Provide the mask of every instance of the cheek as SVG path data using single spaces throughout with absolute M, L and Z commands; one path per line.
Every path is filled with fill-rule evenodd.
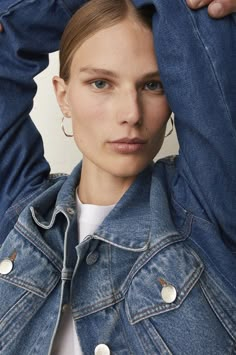
M 165 130 L 166 125 L 171 114 L 171 111 L 165 97 L 162 97 L 155 102 L 154 101 L 149 103 L 146 107 L 146 111 L 147 123 L 147 127 L 151 132 L 156 133 L 162 134 Z
M 107 114 L 107 110 L 103 107 L 105 106 L 90 100 L 86 94 L 78 99 L 76 99 L 71 103 L 72 123 L 75 141 L 80 150 L 84 153 L 86 151 L 90 150 L 96 146 L 98 148 L 102 144 L 105 139 L 105 134 L 109 131 L 110 125 L 109 120 L 106 120 Z
M 71 90 L 69 97 L 69 103 L 71 110 L 71 114 L 72 118 L 75 122 L 75 125 L 79 124 L 82 125 L 89 125 L 93 123 L 96 125 L 99 121 L 101 125 L 110 114 L 110 107 L 109 103 L 107 99 L 101 95 L 95 95 L 84 88 L 76 87 Z

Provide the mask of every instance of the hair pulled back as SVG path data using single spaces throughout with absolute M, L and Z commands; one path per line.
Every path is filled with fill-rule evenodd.
M 135 7 L 130 0 L 90 0 L 77 11 L 72 17 L 66 27 L 61 40 L 60 49 L 60 77 L 66 82 L 68 82 L 70 78 L 70 70 L 73 57 L 78 48 L 90 37 L 100 30 L 113 26 L 121 22 L 128 17 L 141 24 L 146 27 L 151 28 L 153 9 L 153 7 L 148 7 L 137 9 Z

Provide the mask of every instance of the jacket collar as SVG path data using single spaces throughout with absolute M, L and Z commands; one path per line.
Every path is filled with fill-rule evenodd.
M 142 251 L 147 249 L 158 242 L 159 243 L 177 232 L 172 221 L 169 209 L 167 191 L 164 178 L 163 179 L 158 167 L 153 164 L 140 173 L 134 182 L 109 214 L 95 232 L 93 237 L 104 241 L 124 249 L 135 251 Z M 36 200 L 31 208 L 31 213 L 36 224 L 43 228 L 48 229 L 52 227 L 56 220 L 55 216 L 59 213 L 63 213 L 69 221 L 76 216 L 76 203 L 75 198 L 76 190 L 80 177 L 82 164 L 80 163 L 66 179 L 62 185 L 51 187 L 52 191 L 48 191 Z M 44 211 L 50 209 L 46 207 L 49 201 L 48 194 L 52 198 L 53 193 L 55 197 L 55 204 L 52 212 L 48 214 L 46 219 Z

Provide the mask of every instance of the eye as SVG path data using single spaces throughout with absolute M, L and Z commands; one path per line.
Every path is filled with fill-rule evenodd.
M 146 83 L 145 82 L 144 88 L 145 90 L 152 91 L 163 91 L 163 87 L 161 82 L 159 81 L 151 81 Z
M 108 85 L 107 81 L 103 80 L 96 80 L 91 83 L 94 88 L 97 89 L 104 89 L 108 88 L 109 84 Z

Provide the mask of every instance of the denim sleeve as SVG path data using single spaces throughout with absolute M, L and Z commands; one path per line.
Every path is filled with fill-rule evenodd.
M 223 234 L 231 240 L 235 246 L 236 240 L 236 102 L 236 26 L 235 17 L 229 16 L 220 20 L 211 19 L 207 13 L 207 8 L 197 11 L 191 11 L 187 6 L 185 0 L 152 0 L 157 10 L 154 16 L 153 25 L 157 57 L 162 79 L 171 108 L 175 114 L 176 126 L 180 147 L 179 157 L 177 161 L 177 174 L 174 182 L 173 189 L 176 198 L 181 205 L 193 213 L 201 211 L 204 217 L 219 227 Z M 195 204 L 191 198 L 191 194 L 195 199 Z
M 4 28 L 4 32 L 0 34 L 0 215 L 3 216 L 5 212 L 13 202 L 30 194 L 36 190 L 49 175 L 49 166 L 44 157 L 42 140 L 29 115 L 33 105 L 33 98 L 36 92 L 36 85 L 33 78 L 48 65 L 48 53 L 57 50 L 62 32 L 72 13 L 82 4 L 82 0 L 65 0 L 65 2 L 58 0 L 1 0 L 0 7 L 0 21 Z M 45 105 L 50 105 L 50 102 L 45 102 Z

